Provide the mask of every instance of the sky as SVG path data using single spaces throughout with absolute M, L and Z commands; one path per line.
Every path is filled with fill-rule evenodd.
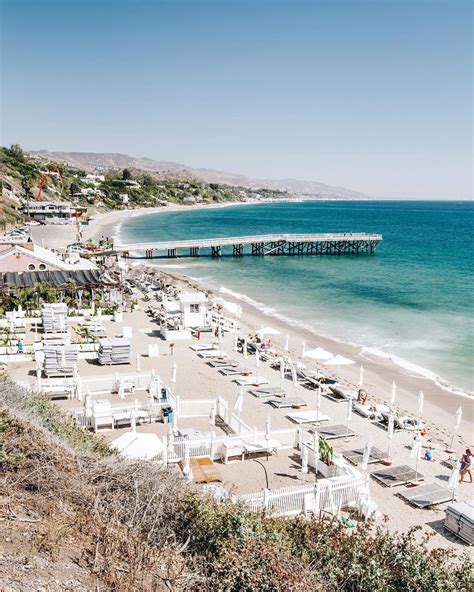
M 433 199 L 464 199 L 472 197 L 472 3 L 468 0 L 247 0 L 94 0 L 1 0 L 1 144 L 19 143 L 26 149 L 96 152 L 118 152 L 273 179 L 298 178 L 345 186 L 375 197 Z

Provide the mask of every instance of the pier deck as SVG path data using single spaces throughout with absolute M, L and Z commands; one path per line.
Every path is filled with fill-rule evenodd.
M 197 257 L 204 255 L 208 255 L 212 257 L 220 257 L 225 254 L 236 256 L 250 255 L 255 256 L 282 256 L 325 255 L 355 255 L 365 253 L 374 253 L 378 244 L 382 239 L 382 235 L 362 233 L 333 233 L 329 234 L 279 234 L 201 239 L 155 242 L 133 243 L 116 245 L 114 250 L 120 253 L 125 257 L 129 257 L 131 253 L 143 253 L 146 258 L 162 257 L 173 258 L 184 256 Z

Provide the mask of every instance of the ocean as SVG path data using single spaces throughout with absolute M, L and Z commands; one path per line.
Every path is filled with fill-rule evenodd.
M 218 260 L 205 257 L 199 259 L 153 260 L 162 269 L 175 270 L 205 282 L 216 289 L 250 302 L 268 314 L 283 318 L 322 335 L 363 347 L 365 355 L 389 358 L 409 371 L 415 371 L 448 387 L 470 392 L 474 390 L 473 362 L 474 346 L 473 295 L 474 260 L 472 254 L 473 240 L 474 206 L 473 202 L 403 201 L 303 201 L 299 202 L 267 203 L 209 209 L 158 213 L 132 217 L 119 229 L 119 240 L 128 242 L 261 234 L 274 233 L 365 232 L 382 233 L 383 239 L 374 255 L 349 256 L 240 258 L 224 257 Z

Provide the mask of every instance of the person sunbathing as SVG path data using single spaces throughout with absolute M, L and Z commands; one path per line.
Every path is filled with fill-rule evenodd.
M 473 482 L 471 470 L 472 464 L 472 453 L 470 449 L 466 449 L 465 454 L 461 457 L 460 474 L 460 482 L 464 482 L 464 476 L 469 473 L 470 482 Z
M 359 389 L 357 398 L 357 402 L 363 404 L 365 404 L 367 401 L 367 396 L 368 396 L 365 390 L 361 389 Z

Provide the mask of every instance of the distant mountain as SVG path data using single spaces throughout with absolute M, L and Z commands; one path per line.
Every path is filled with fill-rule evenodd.
M 367 198 L 365 194 L 349 189 L 308 180 L 286 179 L 276 180 L 252 178 L 244 175 L 204 168 L 195 168 L 174 162 L 158 161 L 145 157 L 133 157 L 118 153 L 55 152 L 41 150 L 29 152 L 33 155 L 37 155 L 50 160 L 66 162 L 70 165 L 87 170 L 91 170 L 99 168 L 112 169 L 132 168 L 151 172 L 160 177 L 167 178 L 194 179 L 208 183 L 215 183 L 254 188 L 252 189 L 267 188 L 275 190 L 285 190 L 294 195 L 303 196 L 334 197 L 361 199 Z

